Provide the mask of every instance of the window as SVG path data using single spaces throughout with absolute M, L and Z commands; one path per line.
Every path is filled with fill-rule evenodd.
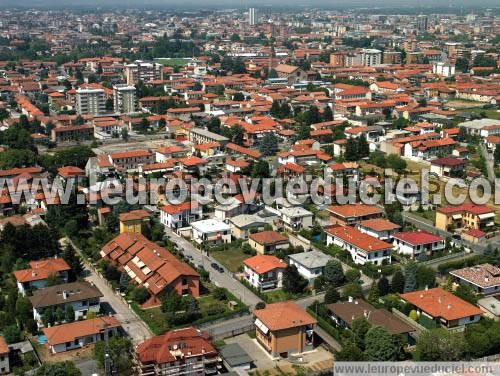
M 469 319 L 470 321 L 474 321 L 475 317 L 476 316 L 470 316 Z

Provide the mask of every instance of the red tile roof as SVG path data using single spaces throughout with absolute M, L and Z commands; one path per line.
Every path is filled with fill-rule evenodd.
M 30 267 L 29 269 L 19 270 L 14 272 L 15 277 L 18 282 L 25 283 L 33 281 L 42 280 L 47 278 L 51 275 L 64 271 L 68 271 L 72 268 L 62 259 L 58 258 L 59 259 L 47 259 L 36 261 L 32 261 L 29 263 Z
M 383 250 L 391 249 L 392 245 L 391 244 L 364 233 L 351 226 L 335 226 L 326 229 L 327 233 L 341 239 L 345 242 L 350 244 L 366 252 L 373 252 Z
M 216 356 L 217 352 L 208 339 L 209 337 L 194 327 L 189 327 L 181 329 L 169 331 L 162 335 L 153 337 L 138 345 L 136 349 L 136 353 L 140 361 L 144 364 L 152 363 L 159 364 L 174 362 L 177 358 L 175 353 L 181 352 L 187 358 L 191 357 L 206 356 L 209 354 Z
M 494 213 L 495 211 L 494 209 L 484 205 L 478 205 L 471 203 L 463 203 L 465 204 L 444 207 L 438 208 L 437 212 L 445 214 L 451 214 L 461 212 L 467 212 L 478 215 L 483 214 Z
M 189 211 L 194 208 L 198 208 L 198 202 L 194 201 L 187 201 L 180 204 L 173 204 L 165 205 L 161 207 L 161 210 L 171 215 L 181 214 L 185 211 Z
M 357 204 L 349 204 L 347 205 L 335 205 L 328 208 L 327 210 L 332 213 L 342 217 L 346 218 L 355 217 L 353 218 L 359 217 L 376 214 L 382 214 L 383 210 L 375 205 Z
M 119 219 L 121 222 L 137 220 L 141 220 L 145 218 L 149 218 L 151 215 L 150 213 L 143 209 L 137 209 L 139 210 L 134 210 L 129 212 L 121 213 L 119 215 Z
M 433 288 L 433 289 L 417 291 L 401 294 L 401 298 L 435 318 L 442 318 L 448 321 L 464 318 L 476 315 L 481 315 L 482 311 L 477 307 L 455 296 L 455 295 L 440 288 Z
M 377 219 L 373 219 L 365 220 L 360 222 L 359 225 L 373 230 L 376 231 L 388 231 L 397 229 L 401 228 L 401 226 L 391 222 L 388 220 L 381 218 L 375 218 Z
M 284 302 L 268 304 L 265 308 L 253 311 L 254 315 L 268 328 L 272 331 L 275 331 L 315 324 L 316 320 L 311 316 L 302 308 L 292 301 L 286 301 Z
M 278 258 L 274 256 L 270 255 L 257 255 L 243 261 L 244 264 L 250 268 L 256 273 L 261 274 L 269 272 L 275 269 L 285 269 L 287 266 L 287 264 Z
M 395 234 L 393 238 L 398 239 L 406 243 L 413 245 L 420 245 L 432 243 L 441 241 L 444 239 L 439 236 L 434 235 L 425 231 L 415 231 L 411 232 L 403 232 Z
M 43 329 L 43 332 L 46 336 L 49 345 L 53 345 L 62 344 L 68 342 L 73 342 L 75 339 L 103 332 L 112 328 L 122 327 L 120 323 L 114 316 L 103 316 L 97 318 L 74 322 Z
M 288 238 L 275 231 L 270 230 L 268 231 L 264 231 L 256 233 L 249 234 L 249 238 L 260 244 L 273 244 L 281 242 L 287 242 Z

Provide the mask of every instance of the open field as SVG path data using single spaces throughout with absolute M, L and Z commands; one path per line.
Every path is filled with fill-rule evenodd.
M 248 254 L 245 254 L 240 246 L 236 247 L 229 247 L 228 249 L 219 251 L 211 251 L 209 254 L 227 269 L 234 273 L 238 272 L 238 268 L 243 265 L 243 261 L 252 256 Z

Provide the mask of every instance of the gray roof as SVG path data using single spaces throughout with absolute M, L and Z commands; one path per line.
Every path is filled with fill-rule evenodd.
M 485 127 L 493 125 L 499 125 L 500 121 L 498 120 L 485 118 L 483 119 L 479 119 L 463 122 L 458 124 L 459 127 L 464 127 L 466 128 L 479 130 Z
M 84 300 L 98 298 L 102 297 L 103 295 L 97 287 L 90 283 L 85 281 L 77 282 L 57 285 L 34 291 L 33 295 L 29 298 L 34 308 L 46 307 Z
M 189 132 L 193 133 L 218 141 L 229 141 L 229 139 L 228 138 L 223 136 L 209 131 L 201 128 L 193 128 L 189 130 L 191 131 Z
M 232 343 L 225 346 L 220 350 L 220 354 L 231 367 L 235 367 L 246 364 L 251 363 L 253 360 L 238 343 Z
M 229 223 L 230 222 L 235 226 L 239 228 L 246 228 L 257 227 L 265 225 L 267 222 L 263 220 L 258 216 L 251 214 L 242 214 L 229 218 Z
M 494 297 L 487 297 L 480 299 L 477 301 L 477 305 L 481 307 L 490 312 L 496 316 L 500 316 L 500 301 L 498 300 Z
M 294 254 L 290 255 L 289 258 L 309 269 L 323 267 L 327 264 L 327 262 L 334 258 L 318 250 L 313 250 L 313 251 Z

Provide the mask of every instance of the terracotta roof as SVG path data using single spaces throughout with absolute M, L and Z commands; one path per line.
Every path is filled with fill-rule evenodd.
M 273 244 L 283 242 L 288 242 L 288 238 L 275 231 L 269 230 L 271 231 L 266 231 L 255 233 L 249 234 L 249 238 L 260 244 Z
M 463 212 L 467 212 L 478 215 L 483 214 L 494 213 L 495 211 L 494 209 L 484 205 L 478 205 L 470 203 L 463 203 L 465 204 L 438 208 L 437 212 L 445 214 L 449 214 Z
M 432 289 L 416 291 L 403 294 L 400 294 L 401 298 L 435 318 L 442 318 L 448 321 L 455 320 L 476 315 L 481 315 L 482 311 L 477 307 L 457 297 L 453 294 L 438 287 Z
M 68 271 L 71 269 L 67 263 L 63 259 L 57 258 L 59 259 L 48 259 L 36 261 L 29 261 L 30 268 L 22 270 L 14 271 L 15 278 L 18 282 L 25 283 L 33 281 L 42 280 L 48 278 L 50 275 L 64 271 Z
M 217 352 L 208 339 L 208 336 L 194 327 L 189 327 L 181 329 L 169 331 L 162 335 L 153 337 L 138 345 L 136 349 L 136 353 L 138 357 L 143 364 L 153 363 L 160 364 L 174 362 L 177 358 L 176 354 L 182 353 L 184 357 L 188 358 L 190 357 L 207 356 L 207 354 L 216 355 Z
M 401 226 L 391 222 L 388 220 L 381 218 L 375 218 L 377 219 L 373 219 L 365 220 L 360 222 L 359 225 L 373 230 L 376 231 L 388 231 L 397 229 L 401 228 Z
M 404 232 L 396 233 L 394 236 L 395 239 L 398 239 L 406 243 L 413 245 L 420 245 L 438 242 L 444 239 L 439 236 L 437 236 L 422 230 L 423 231 Z
M 7 344 L 5 340 L 1 335 L 0 338 L 0 354 L 8 354 L 10 351 Z
M 198 208 L 198 202 L 194 201 L 187 201 L 180 204 L 173 204 L 165 205 L 161 207 L 161 210 L 171 215 L 174 215 L 182 213 L 185 211 L 189 211 L 194 208 Z
M 328 208 L 327 210 L 332 213 L 342 217 L 346 218 L 355 217 L 353 218 L 359 217 L 376 214 L 382 214 L 383 210 L 375 205 L 357 204 L 349 204 L 347 205 L 335 205 Z
M 373 252 L 383 250 L 391 249 L 392 245 L 367 234 L 363 233 L 355 228 L 350 226 L 335 226 L 326 229 L 326 232 L 331 235 L 341 239 L 345 242 L 350 244 L 366 252 Z
M 316 320 L 311 316 L 302 308 L 292 301 L 286 301 L 284 302 L 267 304 L 265 308 L 253 311 L 254 315 L 268 328 L 272 331 L 281 330 L 315 324 Z
M 119 215 L 119 219 L 121 222 L 137 220 L 141 220 L 145 218 L 149 218 L 151 215 L 150 213 L 143 209 L 137 209 L 139 210 L 134 210 L 129 212 L 121 213 Z
M 111 156 L 112 160 L 119 159 L 129 158 L 140 157 L 147 157 L 151 155 L 150 151 L 144 150 L 137 150 L 133 151 L 129 151 L 112 153 Z
M 120 323 L 114 316 L 103 316 L 97 318 L 65 324 L 43 329 L 43 333 L 46 335 L 49 345 L 53 345 L 62 344 L 68 342 L 73 342 L 75 339 L 103 332 L 112 328 L 122 327 Z
M 270 255 L 257 255 L 243 261 L 243 263 L 257 273 L 260 274 L 266 273 L 275 269 L 285 269 L 287 266 L 287 264 L 278 258 L 274 256 Z
M 463 159 L 459 158 L 447 157 L 443 157 L 445 158 L 440 158 L 432 160 L 430 164 L 441 166 L 463 166 L 467 164 L 467 161 Z

